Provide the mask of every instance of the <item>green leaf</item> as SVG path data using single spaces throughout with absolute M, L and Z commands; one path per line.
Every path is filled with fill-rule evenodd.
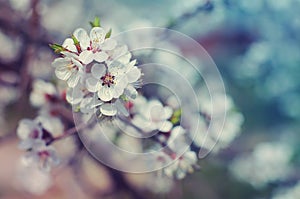
M 100 22 L 100 18 L 96 16 L 94 19 L 94 21 L 91 21 L 90 24 L 92 27 L 101 27 Z
M 66 49 L 62 46 L 58 44 L 49 44 L 50 48 L 56 53 L 59 54 L 63 51 L 66 51 Z
M 71 37 L 74 43 L 74 45 L 78 45 L 79 43 L 79 42 L 75 36 L 73 34 Z
M 122 94 L 120 97 L 120 99 L 121 99 L 125 102 L 129 101 L 128 97 L 126 95 Z
M 110 30 L 106 33 L 105 38 L 110 38 L 110 37 L 112 33 L 112 29 L 110 27 Z
M 182 112 L 182 110 L 180 109 L 178 109 L 174 111 L 173 115 L 172 115 L 170 120 L 173 125 L 175 125 L 179 123 L 181 118 Z

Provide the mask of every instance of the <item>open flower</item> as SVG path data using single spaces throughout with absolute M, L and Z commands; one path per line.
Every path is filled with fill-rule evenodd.
M 79 52 L 74 44 L 74 41 L 70 38 L 66 39 L 63 45 L 64 47 L 70 51 L 74 52 L 78 52 L 79 54 L 79 59 L 82 63 L 87 64 L 91 63 L 93 61 L 102 62 L 107 60 L 109 56 L 108 55 L 105 51 L 113 50 L 116 47 L 117 43 L 115 40 L 109 38 L 105 38 L 106 34 L 105 30 L 103 28 L 99 27 L 95 27 L 90 31 L 90 35 L 87 34 L 86 30 L 85 30 L 81 28 L 77 29 L 74 31 L 73 36 L 78 40 L 80 47 L 80 52 Z
M 162 132 L 168 132 L 172 129 L 173 125 L 168 119 L 172 116 L 173 111 L 170 107 L 166 106 L 163 106 L 161 102 L 157 100 L 151 100 L 147 102 L 146 100 L 137 100 L 136 109 L 137 113 L 134 117 L 132 121 L 135 125 L 147 132 L 158 130 Z
M 75 55 L 71 53 L 67 53 L 65 57 L 55 59 L 53 63 L 52 64 L 53 67 L 55 67 L 55 73 L 57 77 L 58 78 L 62 80 L 67 81 L 68 86 L 73 88 L 74 87 L 77 85 L 82 76 L 83 76 L 84 72 L 82 64 L 78 61 L 78 57 Z
M 115 49 L 106 52 L 108 55 L 108 59 L 106 61 L 107 64 L 109 65 L 113 62 L 117 61 L 124 64 L 129 63 L 130 59 L 131 59 L 132 55 L 129 51 L 127 46 L 125 45 L 121 45 L 114 48 Z
M 21 120 L 18 126 L 17 130 L 17 134 L 20 139 L 21 139 L 20 148 L 26 150 L 30 149 L 34 149 L 37 145 L 40 145 L 40 143 L 46 143 L 51 140 L 52 140 L 53 136 L 59 135 L 63 133 L 64 127 L 62 123 L 59 118 L 44 115 L 38 117 L 34 120 L 26 119 Z
M 103 64 L 94 64 L 91 70 L 92 77 L 88 78 L 86 82 L 87 89 L 91 92 L 97 92 L 98 96 L 101 100 L 106 102 L 111 100 L 114 98 L 119 98 L 123 94 L 125 89 L 132 83 L 136 82 L 141 76 L 141 71 L 135 66 L 135 60 L 125 65 L 118 62 L 115 62 L 107 67 Z
M 180 126 L 177 126 L 172 129 L 170 136 L 167 142 L 167 146 L 169 147 L 172 152 L 170 156 L 174 161 L 174 163 L 173 163 L 164 169 L 165 174 L 170 177 L 176 177 L 177 179 L 181 179 L 185 177 L 187 173 L 191 173 L 195 170 L 193 169 L 197 167 L 197 156 L 195 152 L 190 150 L 189 144 L 186 138 L 186 130 L 184 129 Z
M 33 89 L 30 95 L 30 101 L 33 106 L 38 107 L 39 107 L 48 103 L 57 101 L 58 97 L 58 93 L 55 87 L 52 83 L 43 81 L 44 80 L 35 80 L 33 83 Z
M 44 171 L 50 171 L 51 167 L 53 166 L 57 166 L 59 163 L 60 162 L 55 149 L 53 146 L 48 146 L 44 143 L 43 142 L 39 142 L 35 145 L 37 146 L 31 150 L 26 154 L 25 159 L 28 163 L 29 164 L 37 164 L 40 169 Z
M 19 147 L 22 149 L 26 149 L 25 150 L 33 148 L 36 143 L 37 142 L 42 141 L 42 136 L 43 132 L 42 128 L 39 124 L 32 120 L 28 119 L 24 119 L 20 121 L 20 122 L 17 129 L 17 134 L 18 136 L 21 140 Z
M 38 163 L 41 169 L 49 171 L 51 167 L 57 165 L 59 161 L 55 150 L 52 146 L 48 145 L 53 139 L 57 135 L 63 133 L 63 125 L 59 119 L 57 118 L 43 115 L 38 117 L 34 120 L 26 119 L 21 120 L 18 127 L 17 132 L 18 135 L 21 140 L 20 148 L 28 151 L 25 156 L 25 160 L 29 163 Z
M 191 173 L 194 171 L 194 167 L 196 167 L 197 161 L 197 156 L 195 152 L 191 151 L 187 151 L 181 156 L 173 163 L 169 166 L 165 168 L 164 167 L 164 172 L 167 176 L 171 177 L 175 177 L 178 179 L 183 179 L 186 175 L 187 173 Z M 175 157 L 176 159 L 176 156 Z
M 53 181 L 52 182 L 51 174 L 40 169 L 40 165 L 35 162 L 30 161 L 27 157 L 22 157 L 19 162 L 18 166 L 17 167 L 17 171 L 18 187 L 32 194 L 37 195 L 41 195 L 47 191 L 52 185 Z

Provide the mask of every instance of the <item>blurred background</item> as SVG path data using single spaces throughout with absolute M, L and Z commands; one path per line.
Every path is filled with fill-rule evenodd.
M 167 198 L 212 199 L 295 199 L 300 198 L 300 83 L 300 0 L 249 0 L 189 0 L 185 1 L 173 0 L 158 1 L 116 0 L 107 1 L 95 0 L 0 0 L 0 159 L 0 198 L 10 199 L 19 198 Z M 51 64 L 55 56 L 48 46 L 49 43 L 60 43 L 78 27 L 89 28 L 89 23 L 95 16 L 99 16 L 104 27 L 113 28 L 113 34 L 130 29 L 148 27 L 160 27 L 169 28 L 183 33 L 194 39 L 204 47 L 216 63 L 224 81 L 227 92 L 232 98 L 237 108 L 244 116 L 244 122 L 241 131 L 234 141 L 227 147 L 199 161 L 201 170 L 178 182 L 168 192 L 157 194 L 155 190 L 144 187 L 146 175 L 116 173 L 95 161 L 85 152 L 81 152 L 82 158 L 79 165 L 71 161 L 69 166 L 62 166 L 54 171 L 52 181 L 43 176 L 32 171 L 19 169 L 21 152 L 17 147 L 18 142 L 15 132 L 18 121 L 24 117 L 33 117 L 37 111 L 29 105 L 29 93 L 33 78 L 51 79 L 53 72 Z M 64 153 L 71 153 L 73 149 L 61 143 Z M 70 139 L 65 142 L 75 142 Z

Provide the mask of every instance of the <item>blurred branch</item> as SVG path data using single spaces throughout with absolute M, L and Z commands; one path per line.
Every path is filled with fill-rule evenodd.
M 72 109 L 65 107 L 64 105 L 58 104 L 59 105 L 55 105 L 51 107 L 51 112 L 57 114 L 59 114 L 61 116 L 70 123 L 72 123 L 73 125 L 74 121 Z
M 168 29 L 172 29 L 176 27 L 181 25 L 184 21 L 185 22 L 191 18 L 195 17 L 195 16 L 201 12 L 211 12 L 213 10 L 214 6 L 211 0 L 209 0 L 204 4 L 202 4 L 195 8 L 195 10 L 184 13 L 182 15 L 175 19 L 170 22 L 166 27 Z
M 31 17 L 27 20 L 25 20 L 23 16 L 19 13 L 13 10 L 9 4 L 9 2 L 0 2 L 0 29 L 5 33 L 11 37 L 21 37 L 25 40 L 31 43 L 33 43 L 37 45 L 41 45 L 47 47 L 51 40 L 49 35 L 48 35 L 46 30 L 41 26 L 39 22 L 39 18 L 40 18 L 36 7 L 39 1 L 37 0 L 33 0 L 32 3 L 32 12 Z M 36 26 L 36 29 L 38 29 L 38 31 L 32 29 L 32 25 Z M 32 34 L 34 30 L 37 34 Z
M 26 18 L 19 12 L 13 10 L 8 1 L 0 1 L 0 27 L 1 31 L 7 35 L 8 37 L 21 40 L 22 45 L 20 48 L 19 53 L 15 58 L 15 59 L 9 62 L 4 62 L 6 61 L 0 59 L 0 71 L 9 71 L 20 72 L 20 69 L 23 68 L 32 57 L 37 47 L 47 47 L 48 49 L 48 44 L 51 43 L 51 37 L 47 33 L 44 27 L 40 24 L 40 17 L 38 12 L 38 8 L 39 0 L 31 0 L 31 13 L 30 17 Z M 31 50 L 29 49 L 34 48 Z
M 71 128 L 65 131 L 62 135 L 55 137 L 52 139 L 47 143 L 48 145 L 51 144 L 51 143 L 65 138 L 76 134 L 81 130 L 87 128 L 88 128 L 95 124 L 97 121 L 96 117 L 91 117 L 89 121 L 82 123 L 78 125 L 74 124 L 75 125 Z

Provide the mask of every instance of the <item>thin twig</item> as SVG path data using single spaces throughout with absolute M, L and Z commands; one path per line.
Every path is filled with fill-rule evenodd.
M 86 128 L 88 128 L 93 125 L 94 125 L 96 121 L 97 121 L 95 117 L 91 117 L 93 118 L 89 118 L 91 119 L 85 123 L 82 123 L 78 125 L 75 124 L 75 126 L 67 130 L 62 134 L 58 136 L 51 139 L 47 144 L 48 145 L 56 141 L 61 140 L 67 137 L 74 135 L 80 131 Z

